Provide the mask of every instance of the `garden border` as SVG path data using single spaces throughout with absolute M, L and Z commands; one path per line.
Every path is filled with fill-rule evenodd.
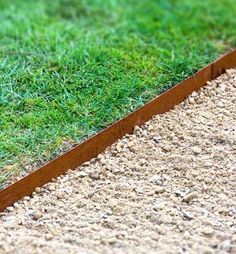
M 133 129 L 136 125 L 141 125 L 150 119 L 153 115 L 165 113 L 181 102 L 194 91 L 198 90 L 205 85 L 207 81 L 210 81 L 226 71 L 226 69 L 236 67 L 236 48 L 230 52 L 224 55 L 217 60 L 202 69 L 191 76 L 160 95 L 154 99 L 127 116 L 118 121 L 70 150 L 62 155 L 36 170 L 23 178 L 0 191 L 0 212 L 25 196 L 31 195 L 35 188 L 43 185 L 47 183 L 52 179 L 64 173 L 69 169 L 74 169 L 83 163 L 95 157 L 120 138 L 128 133 L 132 133 Z

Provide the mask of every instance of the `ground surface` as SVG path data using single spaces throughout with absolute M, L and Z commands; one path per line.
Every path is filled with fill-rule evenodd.
M 228 72 L 209 84 L 198 93 L 194 92 L 187 100 L 170 112 L 155 117 L 141 128 L 135 128 L 134 134 L 126 136 L 92 161 L 46 185 L 42 188 L 36 188 L 32 198 L 27 197 L 17 203 L 0 216 L 0 253 L 187 253 L 198 253 L 202 254 L 221 253 L 236 253 L 236 144 L 236 69 Z
M 31 169 L 60 153 L 59 147 L 66 148 L 92 134 L 133 110 L 157 94 L 181 80 L 214 59 L 227 49 L 236 44 L 235 28 L 236 24 L 235 14 L 236 10 L 235 0 L 219 0 L 216 5 L 214 0 L 198 1 L 183 0 L 179 1 L 163 0 L 136 1 L 132 0 L 85 0 L 81 1 L 73 0 L 34 1 L 14 0 L 10 1 L 0 0 L 0 35 L 1 39 L 0 44 L 0 184 L 17 172 L 21 171 L 22 175 L 27 174 Z

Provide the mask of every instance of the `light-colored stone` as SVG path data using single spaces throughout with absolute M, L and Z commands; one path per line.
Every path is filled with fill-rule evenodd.
M 100 175 L 98 171 L 93 171 L 89 173 L 89 177 L 94 180 L 96 180 L 100 179 Z
M 41 192 L 41 188 L 40 187 L 36 187 L 35 190 L 36 193 L 40 193 Z
M 182 212 L 183 218 L 187 219 L 188 220 L 192 220 L 194 218 L 190 212 L 183 210 Z
M 162 177 L 159 175 L 155 175 L 151 177 L 150 180 L 151 182 L 157 185 L 162 185 L 162 181 L 163 181 Z
M 203 227 L 202 229 L 202 233 L 207 236 L 211 237 L 213 235 L 214 231 L 211 227 Z
M 188 101 L 189 101 L 190 104 L 194 104 L 195 102 L 195 101 L 194 97 L 189 97 Z
M 33 214 L 33 218 L 36 220 L 37 220 L 43 217 L 43 213 L 39 211 L 35 211 Z
M 155 193 L 157 194 L 161 194 L 165 192 L 167 190 L 165 188 L 160 186 L 160 187 L 155 188 Z
M 208 247 L 204 247 L 200 249 L 200 254 L 215 254 L 215 252 L 212 248 Z
M 203 151 L 202 150 L 200 147 L 196 147 L 196 146 L 192 148 L 193 153 L 195 154 L 199 154 Z
M 197 197 L 197 193 L 195 192 L 191 192 L 187 194 L 183 197 L 182 201 L 186 202 L 187 203 L 188 203 Z
M 231 243 L 229 239 L 226 240 L 221 243 L 221 249 L 227 252 L 229 252 L 231 249 Z
M 48 188 L 49 192 L 50 190 L 51 192 L 56 190 L 56 189 L 54 185 L 50 185 Z
M 11 212 L 15 211 L 14 210 L 14 207 L 10 206 L 6 208 L 6 211 Z

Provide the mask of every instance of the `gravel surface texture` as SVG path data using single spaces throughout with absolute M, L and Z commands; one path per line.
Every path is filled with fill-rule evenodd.
M 191 96 L 173 110 L 165 114 L 155 116 L 141 128 L 135 127 L 133 135 L 127 135 L 109 148 L 102 154 L 73 171 L 55 179 L 41 188 L 37 188 L 31 197 L 26 197 L 12 206 L 7 208 L 5 212 L 0 214 L 0 253 L 137 253 L 200 253 L 204 254 L 219 253 L 236 253 L 236 95 L 236 70 L 232 68 L 198 92 L 194 92 Z

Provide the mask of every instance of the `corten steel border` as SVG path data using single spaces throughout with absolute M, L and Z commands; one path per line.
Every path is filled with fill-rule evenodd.
M 130 114 L 77 146 L 33 172 L 27 176 L 0 191 L 0 212 L 25 196 L 30 195 L 36 187 L 44 185 L 52 179 L 64 173 L 69 169 L 74 169 L 84 162 L 89 160 L 105 150 L 105 148 L 112 144 L 127 133 L 132 133 L 134 126 L 141 125 L 151 118 L 154 115 L 164 113 L 168 111 L 181 102 L 194 91 L 198 90 L 205 85 L 207 81 L 214 79 L 221 74 L 228 68 L 236 67 L 236 49 L 224 55 L 220 58 L 199 71 L 185 80 L 181 82 Z

